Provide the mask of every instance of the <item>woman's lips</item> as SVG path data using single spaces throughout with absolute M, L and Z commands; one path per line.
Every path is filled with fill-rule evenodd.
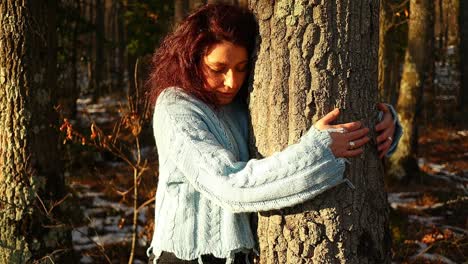
M 218 95 L 222 96 L 220 97 L 231 98 L 235 96 L 235 93 L 218 93 Z

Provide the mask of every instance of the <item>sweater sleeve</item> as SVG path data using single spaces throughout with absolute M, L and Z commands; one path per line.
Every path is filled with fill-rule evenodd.
M 340 158 L 335 158 L 328 146 L 331 140 L 328 132 L 318 130 L 313 127 L 295 144 L 289 146 L 282 151 L 263 159 L 252 159 L 246 162 L 238 161 L 232 153 L 220 144 L 201 115 L 200 110 L 184 106 L 171 107 L 167 104 L 158 104 L 155 109 L 154 122 L 154 133 L 160 158 L 171 160 L 195 189 L 221 206 L 237 212 L 263 211 L 291 206 L 312 198 L 324 191 L 344 181 L 343 174 L 345 167 L 344 160 Z
M 388 107 L 392 115 L 394 124 L 395 124 L 395 131 L 393 136 L 393 140 L 391 145 L 385 156 L 388 157 L 393 156 L 391 155 L 395 152 L 398 145 L 401 137 L 403 133 L 403 129 L 400 122 L 399 121 L 398 115 L 396 111 L 392 105 L 388 104 L 386 104 Z M 379 113 L 379 120 L 383 120 L 383 113 L 381 110 Z

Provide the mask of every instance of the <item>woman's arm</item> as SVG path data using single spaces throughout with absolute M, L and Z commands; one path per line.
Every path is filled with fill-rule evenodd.
M 231 152 L 223 147 L 214 136 L 201 116 L 203 112 L 186 104 L 178 105 L 161 103 L 156 106 L 154 118 L 154 132 L 160 157 L 164 157 L 174 162 L 190 184 L 198 191 L 221 206 L 236 212 L 257 211 L 276 209 L 294 205 L 303 202 L 336 185 L 343 182 L 343 174 L 345 167 L 344 160 L 334 156 L 329 147 L 331 139 L 329 133 L 312 128 L 295 144 L 289 146 L 284 150 L 264 159 L 253 159 L 246 162 L 238 161 Z

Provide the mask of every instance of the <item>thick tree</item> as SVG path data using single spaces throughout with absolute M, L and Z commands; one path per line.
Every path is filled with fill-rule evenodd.
M 365 126 L 374 127 L 377 117 L 376 105 L 378 96 L 378 77 L 379 1 L 355 0 L 351 1 L 287 0 L 278 1 L 250 0 L 248 5 L 258 18 L 260 34 L 257 58 L 255 65 L 249 104 L 252 124 L 252 151 L 257 157 L 268 156 L 295 142 L 316 121 L 335 107 L 339 107 L 341 111 L 339 122 L 361 120 Z M 322 194 L 310 201 L 292 208 L 260 213 L 257 230 L 260 247 L 260 263 L 390 263 L 390 238 L 388 224 L 388 207 L 383 182 L 383 168 L 374 144 L 368 144 L 362 157 L 350 159 L 345 176 L 354 184 L 355 190 L 344 184 Z
M 70 234 L 57 219 L 58 211 L 61 210 L 58 201 L 65 197 L 64 184 L 58 147 L 57 120 L 53 107 L 55 103 L 56 73 L 56 1 L 32 1 L 2 0 L 0 4 L 0 210 L 0 263 L 29 263 L 39 259 L 49 259 L 55 262 L 70 253 Z M 62 259 L 59 263 L 64 263 Z
M 417 151 L 418 124 L 416 118 L 421 110 L 423 88 L 428 86 L 432 75 L 434 60 L 433 61 L 434 32 L 434 0 L 410 0 L 410 13 L 408 29 L 408 46 L 406 50 L 397 108 L 399 113 L 401 124 L 404 131 L 397 150 L 390 159 L 389 175 L 400 179 L 418 170 L 416 157 Z

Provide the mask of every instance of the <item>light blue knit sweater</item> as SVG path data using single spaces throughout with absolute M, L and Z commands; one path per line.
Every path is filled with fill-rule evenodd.
M 159 181 L 156 196 L 155 219 L 155 228 L 151 245 L 147 252 L 155 255 L 155 264 L 162 251 L 173 252 L 179 259 L 190 260 L 196 259 L 205 254 L 211 254 L 219 258 L 227 258 L 229 264 L 238 251 L 248 251 L 254 248 L 255 243 L 250 227 L 248 212 L 264 211 L 292 206 L 303 202 L 345 181 L 343 174 L 345 167 L 344 159 L 334 157 L 329 147 L 331 139 L 328 131 L 320 131 L 312 127 L 298 142 L 271 156 L 260 160 L 249 159 L 248 144 L 248 118 L 246 110 L 237 103 L 233 103 L 214 110 L 201 101 L 187 94 L 178 88 L 169 88 L 162 92 L 155 107 L 153 125 L 159 160 Z

